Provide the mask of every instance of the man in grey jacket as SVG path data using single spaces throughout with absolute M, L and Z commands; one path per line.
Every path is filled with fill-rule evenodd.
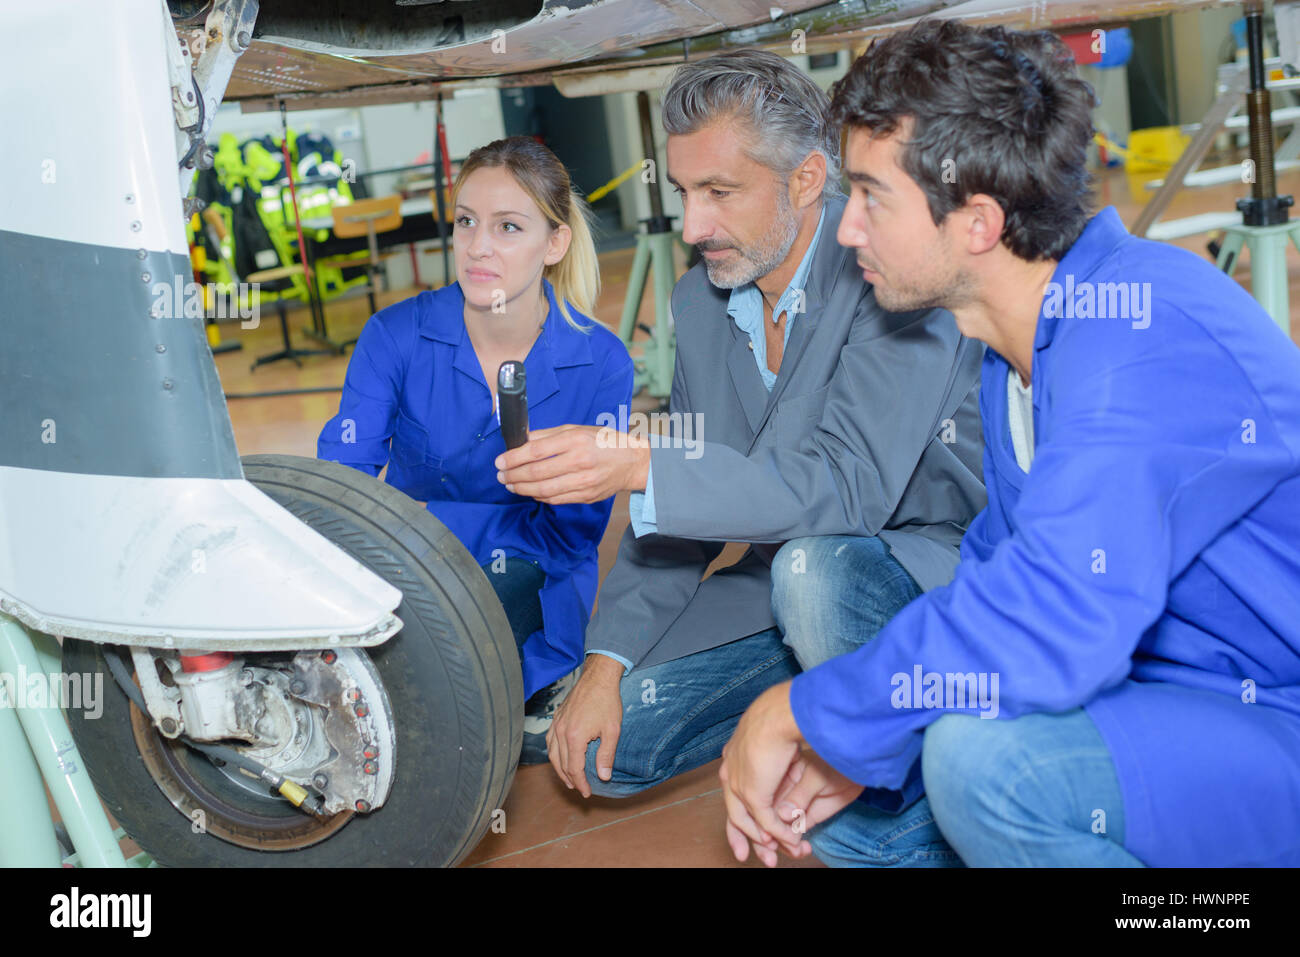
M 770 567 L 782 542 L 808 535 L 849 535 L 833 559 L 861 568 L 861 589 L 827 599 L 871 607 L 880 627 L 920 592 L 949 582 L 958 561 L 958 544 L 969 521 L 984 505 L 978 399 L 982 345 L 959 335 L 947 312 L 933 309 L 894 314 L 879 308 L 851 250 L 836 241 L 845 198 L 838 190 L 839 143 L 826 96 L 807 76 L 776 54 L 738 50 L 681 67 L 663 97 L 669 180 L 684 199 L 683 239 L 696 245 L 704 259 L 675 285 L 672 300 L 677 342 L 670 437 L 645 437 L 597 427 L 568 426 L 532 433 L 529 443 L 498 458 L 502 481 L 514 491 L 553 504 L 596 501 L 628 488 L 631 520 L 587 631 L 585 668 L 546 736 L 549 759 L 564 782 L 585 795 L 627 796 L 719 757 L 741 713 L 762 691 L 821 661 L 821 648 L 787 648 L 772 607 L 773 578 L 806 572 L 797 549 L 787 569 Z M 752 543 L 739 562 L 702 577 L 727 540 Z

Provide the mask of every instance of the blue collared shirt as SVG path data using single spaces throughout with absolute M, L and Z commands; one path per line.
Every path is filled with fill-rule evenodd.
M 525 697 L 571 670 L 582 660 L 586 626 L 594 601 L 598 577 L 598 548 L 612 510 L 612 497 L 596 504 L 551 506 L 513 494 L 498 481 L 494 461 L 505 449 L 491 393 L 463 320 L 464 298 L 458 283 L 433 292 L 425 292 L 377 312 L 364 327 L 348 366 L 339 412 L 324 426 L 318 441 L 318 458 L 337 461 L 376 476 L 387 463 L 386 482 L 421 502 L 457 536 L 481 566 L 501 556 L 535 560 L 548 577 L 540 593 L 544 624 L 522 647 Z M 569 424 L 597 424 L 597 417 L 631 401 L 633 364 L 617 335 L 569 307 L 576 321 L 592 328 L 584 332 L 571 327 L 558 310 L 550 282 L 542 281 L 551 306 L 540 335 L 525 358 L 530 430 Z

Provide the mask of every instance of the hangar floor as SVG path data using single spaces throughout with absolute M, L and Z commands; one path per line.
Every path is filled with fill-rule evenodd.
M 724 809 L 714 762 L 637 798 L 624 801 L 596 798 L 586 801 L 563 786 L 548 765 L 520 769 L 505 805 L 506 831 L 489 834 L 465 863 L 476 866 L 649 866 L 704 867 L 736 865 L 723 838 Z M 242 454 L 275 452 L 313 456 L 319 427 L 337 410 L 338 394 L 327 394 L 230 401 L 230 411 L 239 448 Z M 250 373 L 251 359 L 279 349 L 279 328 L 273 311 L 257 330 L 241 330 L 236 322 L 221 327 L 224 338 L 243 342 L 243 350 L 216 357 L 225 390 L 233 393 L 341 384 L 347 359 L 330 357 L 309 357 L 301 370 L 283 361 Z M 611 327 L 618 322 L 633 251 L 619 250 L 601 256 L 604 287 L 596 312 Z M 1166 213 L 1167 220 L 1203 212 L 1230 210 L 1241 187 L 1227 186 L 1180 194 Z M 363 296 L 329 304 L 327 315 L 331 335 L 340 340 L 356 335 L 367 317 Z M 1112 170 L 1098 185 L 1098 205 L 1115 205 L 1126 223 L 1132 224 L 1139 212 L 1121 173 Z M 619 496 L 599 553 L 602 578 L 612 564 L 618 541 L 628 520 L 626 493 Z M 1293 339 L 1300 345 L 1300 252 L 1288 248 Z M 1278 176 L 1278 192 L 1300 192 L 1300 172 Z M 1204 256 L 1206 236 L 1178 240 L 1178 245 Z M 743 549 L 732 544 L 714 565 L 734 562 Z M 382 294 L 381 306 L 410 296 L 413 289 Z M 290 328 L 297 330 L 308 320 L 305 310 L 290 312 Z M 652 304 L 648 294 L 639 321 L 652 322 Z M 635 409 L 651 409 L 655 404 L 643 395 L 634 402 Z M 1249 288 L 1249 260 L 1236 275 Z

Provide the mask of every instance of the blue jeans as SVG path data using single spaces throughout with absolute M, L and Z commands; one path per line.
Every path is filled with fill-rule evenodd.
M 922 593 L 920 587 L 892 556 L 887 545 L 877 537 L 829 536 L 794 539 L 786 543 L 777 553 L 772 562 L 772 597 L 774 618 L 804 671 L 822 662 L 854 650 L 876 635 L 904 606 Z
M 522 654 L 522 645 L 532 633 L 543 626 L 543 618 L 539 592 L 545 582 L 545 574 L 536 562 L 515 557 L 508 557 L 497 566 L 503 570 L 493 571 L 494 562 L 481 566 L 503 607 L 511 627 L 513 636 Z
M 1142 866 L 1123 846 L 1124 818 L 1119 785 L 1108 750 L 1086 712 L 1079 709 L 1060 714 L 1033 714 L 1006 720 L 989 720 L 966 714 L 946 714 L 926 729 L 920 766 L 927 796 L 894 814 L 857 801 L 807 834 L 815 854 L 825 863 L 842 866 Z M 875 636 L 891 615 L 888 601 L 920 593 L 908 575 L 884 575 L 881 556 L 889 551 L 879 539 L 836 536 L 787 542 L 773 561 L 774 612 L 804 668 L 854 650 Z
M 832 866 L 969 866 L 1142 867 L 1142 863 L 1124 848 L 1123 802 L 1110 754 L 1091 720 L 1081 708 L 1059 714 L 1032 714 L 1009 720 L 986 720 L 970 714 L 946 714 L 927 728 L 921 762 L 926 795 L 896 816 L 858 801 L 808 833 L 816 857 Z
M 620 683 L 623 719 L 609 783 L 600 780 L 594 772 L 598 739 L 588 746 L 586 772 L 593 793 L 615 797 L 632 795 L 719 757 L 744 711 L 765 689 L 795 677 L 804 661 L 815 664 L 822 659 L 800 642 L 813 640 L 803 628 L 784 634 L 778 627 L 691 655 L 630 672 Z M 874 542 L 879 546 L 864 554 L 854 552 L 857 581 L 854 607 L 869 607 L 879 629 L 920 590 L 882 544 L 874 539 L 844 539 L 855 543 Z M 822 553 L 813 549 L 803 556 L 790 550 L 802 543 L 823 543 L 825 539 L 800 539 L 785 546 L 772 561 L 775 620 L 795 624 L 785 600 L 801 590 L 797 585 L 820 577 L 807 571 L 816 567 Z M 798 606 L 797 615 L 812 614 L 814 609 Z
M 632 672 L 620 681 L 623 716 L 610 782 L 597 778 L 595 760 L 599 738 L 588 744 L 586 774 L 593 794 L 611 797 L 630 796 L 718 758 L 745 709 L 767 688 L 791 678 L 800 671 L 778 630 L 773 628 L 708 650 Z

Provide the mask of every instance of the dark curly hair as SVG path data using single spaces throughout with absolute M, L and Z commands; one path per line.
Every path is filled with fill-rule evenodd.
M 996 199 L 1006 215 L 1002 241 L 1012 253 L 1028 261 L 1059 259 L 1080 235 L 1090 215 L 1090 178 L 1086 168 L 1086 149 L 1093 135 L 1091 112 L 1098 102 L 1091 86 L 1078 77 L 1068 47 L 1050 32 L 1017 32 L 998 27 L 974 28 L 958 21 L 926 19 L 904 31 L 877 39 L 831 89 L 831 117 L 845 128 L 864 127 L 874 136 L 894 133 L 906 117 L 912 120 L 910 135 L 901 152 L 901 166 L 924 192 L 936 227 L 971 196 L 982 192 Z

